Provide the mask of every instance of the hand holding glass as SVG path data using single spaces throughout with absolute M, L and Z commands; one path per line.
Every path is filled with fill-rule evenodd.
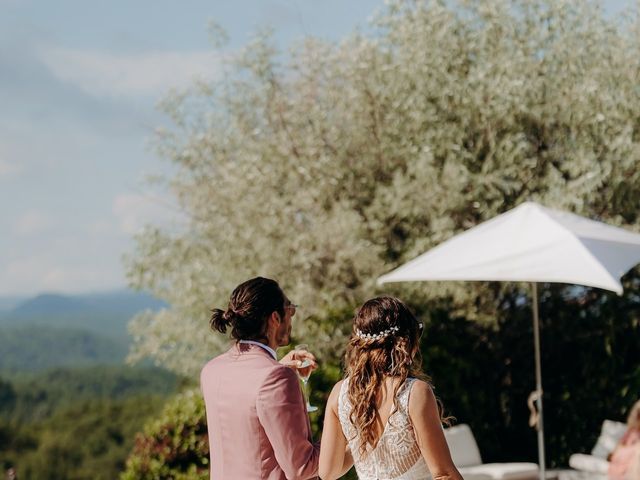
M 312 372 L 312 365 L 310 361 L 305 359 L 301 364 L 297 366 L 297 373 L 303 384 L 303 391 L 305 398 L 306 402 L 306 406 L 307 412 L 314 412 L 318 410 L 318 407 L 311 405 L 309 401 L 308 381 L 310 376 Z M 296 345 L 294 349 L 297 351 L 308 351 L 308 344 L 299 344 L 301 345 Z

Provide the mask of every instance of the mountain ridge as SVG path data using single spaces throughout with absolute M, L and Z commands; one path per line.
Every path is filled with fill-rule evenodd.
M 54 293 L 43 293 L 25 299 L 12 309 L 4 312 L 0 312 L 0 327 L 10 327 L 43 326 L 61 328 L 78 328 L 128 343 L 130 339 L 127 330 L 127 326 L 132 317 L 138 313 L 147 309 L 156 310 L 166 308 L 167 304 L 147 293 L 121 289 L 119 290 L 73 295 Z
M 166 303 L 145 292 L 138 292 L 126 289 L 120 289 L 108 291 L 80 294 L 67 294 L 52 292 L 44 292 L 22 300 L 13 308 L 4 312 L 4 316 L 19 317 L 43 314 L 51 315 L 83 312 L 89 312 L 94 313 L 98 311 L 123 312 L 133 313 L 148 308 L 156 310 L 165 307 Z

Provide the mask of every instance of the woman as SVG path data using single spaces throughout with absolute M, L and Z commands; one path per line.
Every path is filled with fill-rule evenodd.
M 359 479 L 418 480 L 430 478 L 430 471 L 436 480 L 463 480 L 452 461 L 443 433 L 440 409 L 432 390 L 421 371 L 419 352 L 419 341 L 423 326 L 400 300 L 389 297 L 378 297 L 366 302 L 355 316 L 353 330 L 345 356 L 346 378 L 336 384 L 330 395 L 326 409 L 320 456 L 319 476 L 324 480 L 340 478 L 354 463 Z
M 637 401 L 632 408 L 627 419 L 627 430 L 610 456 L 610 462 L 608 472 L 609 480 L 636 480 L 640 479 L 640 401 Z

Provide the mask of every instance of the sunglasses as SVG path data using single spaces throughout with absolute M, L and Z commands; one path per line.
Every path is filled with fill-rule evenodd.
M 300 306 L 301 305 L 297 304 L 290 303 L 284 306 L 285 309 L 290 309 L 294 312 L 292 313 L 293 315 L 296 311 Z

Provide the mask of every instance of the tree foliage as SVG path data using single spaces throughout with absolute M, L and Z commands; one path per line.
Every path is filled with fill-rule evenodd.
M 546 453 L 548 462 L 555 467 L 566 466 L 572 453 L 589 453 L 594 446 L 604 419 L 625 421 L 628 410 L 637 400 L 640 384 L 640 300 L 637 274 L 634 279 L 625 279 L 624 288 L 634 293 L 622 297 L 612 294 L 603 295 L 596 289 L 587 289 L 582 296 L 567 296 L 566 288 L 556 285 L 542 285 L 540 311 Z M 530 307 L 519 298 L 514 297 L 503 305 L 504 313 L 497 319 L 497 325 L 484 324 L 459 317 L 452 318 L 446 309 L 431 310 L 422 349 L 426 370 L 432 375 L 437 394 L 443 402 L 447 412 L 455 416 L 458 422 L 470 424 L 478 442 L 484 461 L 537 461 L 538 456 L 535 430 L 528 427 L 527 399 L 535 384 L 534 369 L 533 334 Z
M 148 480 L 163 479 L 186 480 L 205 480 L 209 478 L 209 449 L 204 402 L 199 390 L 191 390 L 178 395 L 167 404 L 160 416 L 145 425 L 144 431 L 136 436 L 134 448 L 127 460 L 125 470 L 121 476 L 121 480 Z
M 146 418 L 159 412 L 168 395 L 177 391 L 177 380 L 174 375 L 158 369 L 122 367 L 96 367 L 84 369 L 58 369 L 48 372 L 16 375 L 0 381 L 0 469 L 15 467 L 19 478 L 50 479 L 115 479 L 124 468 L 126 458 L 133 446 L 135 433 L 141 429 Z
M 328 360 L 343 349 L 347 317 L 328 325 L 334 311 L 347 311 L 376 292 L 376 277 L 457 233 L 529 199 L 638 230 L 640 95 L 638 85 L 640 58 L 638 15 L 630 13 L 622 19 L 608 19 L 597 2 L 570 0 L 493 0 L 452 2 L 392 0 L 365 34 L 355 33 L 334 44 L 309 37 L 286 54 L 276 50 L 268 36 L 259 36 L 240 54 L 231 57 L 221 80 L 202 83 L 166 99 L 162 105 L 174 126 L 158 132 L 158 151 L 175 166 L 175 174 L 166 180 L 187 221 L 181 229 L 151 227 L 137 238 L 136 252 L 128 258 L 128 277 L 134 286 L 149 290 L 172 305 L 161 312 L 140 315 L 130 327 L 137 340 L 131 358 L 150 356 L 180 372 L 194 374 L 204 360 L 224 347 L 224 341 L 207 334 L 208 307 L 224 305 L 234 285 L 259 273 L 280 280 L 290 298 L 304 306 L 295 333 L 314 342 Z M 446 298 L 453 313 L 481 320 L 494 320 L 508 285 L 436 283 L 427 285 L 404 285 L 393 291 L 420 304 Z
M 9 395 L 3 395 L 2 383 L 0 383 L 0 414 L 4 413 L 6 417 L 18 422 L 33 423 L 46 419 L 62 408 L 68 408 L 74 404 L 98 398 L 117 400 L 135 396 L 154 395 L 167 396 L 177 391 L 179 386 L 179 379 L 172 373 L 158 368 L 121 366 L 104 366 L 81 368 L 59 368 L 37 373 L 23 373 L 7 377 L 9 382 L 4 383 L 11 388 Z M 9 398 L 5 402 L 2 398 Z
M 128 340 L 118 340 L 83 329 L 63 327 L 54 327 L 35 325 L 28 325 L 16 327 L 0 327 L 0 336 L 3 340 L 0 344 L 0 374 L 14 374 L 18 372 L 36 372 L 58 367 L 73 367 L 110 364 L 122 364 L 127 353 Z
M 31 436 L 34 448 L 16 453 L 12 462 L 15 466 L 20 478 L 36 478 L 44 480 L 72 479 L 77 480 L 93 479 L 100 480 L 113 480 L 123 470 L 127 453 L 131 450 L 135 433 L 143 426 L 146 415 L 152 415 L 159 411 L 164 399 L 157 396 L 146 396 L 142 397 L 131 397 L 123 400 L 95 399 L 79 402 L 57 412 L 50 418 L 36 427 L 28 427 L 18 430 L 17 438 Z

